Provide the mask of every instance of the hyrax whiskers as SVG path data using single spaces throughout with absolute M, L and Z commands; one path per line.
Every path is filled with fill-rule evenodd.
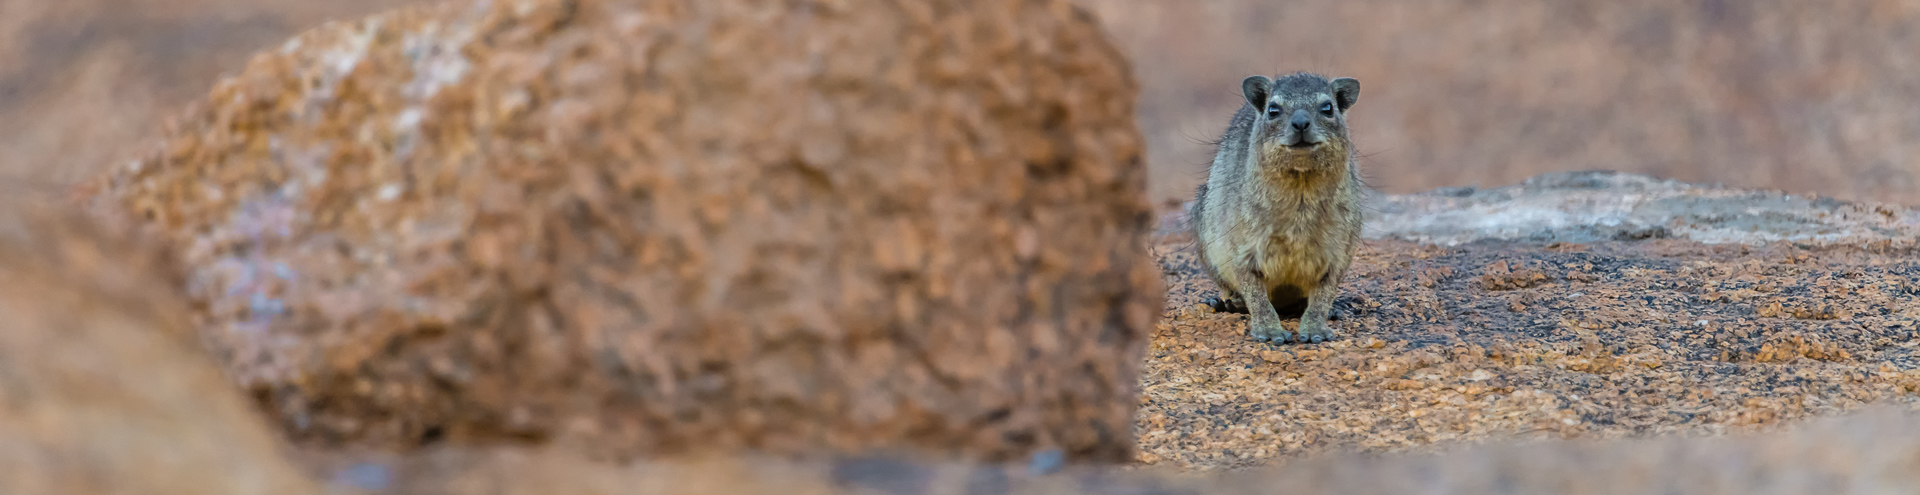
M 1205 183 L 1198 188 L 1191 217 L 1201 261 L 1223 295 L 1210 303 L 1220 310 L 1249 312 L 1249 336 L 1260 342 L 1322 342 L 1332 337 L 1327 320 L 1340 281 L 1351 263 L 1362 226 L 1361 197 L 1363 190 L 1345 116 L 1357 100 L 1359 83 L 1353 78 L 1332 79 L 1304 72 L 1273 79 L 1258 75 L 1242 80 L 1245 103 L 1235 114 L 1219 143 Z M 1280 325 L 1282 312 L 1300 318 L 1297 336 Z

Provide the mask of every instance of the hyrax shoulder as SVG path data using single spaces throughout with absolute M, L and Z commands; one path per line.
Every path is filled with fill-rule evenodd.
M 1297 73 L 1276 78 L 1254 75 L 1242 81 L 1245 104 L 1235 114 L 1219 144 L 1205 183 L 1199 188 L 1191 215 L 1201 261 L 1223 293 L 1214 306 L 1234 312 L 1242 308 L 1250 314 L 1249 333 L 1255 340 L 1269 342 L 1321 342 L 1331 337 L 1327 319 L 1339 282 L 1349 266 L 1361 231 L 1361 184 L 1347 124 L 1347 112 L 1358 99 L 1359 83 L 1353 78 L 1328 79 L 1316 74 Z M 1300 318 L 1297 334 L 1281 327 L 1281 313 Z

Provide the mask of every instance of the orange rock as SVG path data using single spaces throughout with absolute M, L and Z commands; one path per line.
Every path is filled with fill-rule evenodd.
M 914 448 L 996 460 L 1058 446 L 1074 460 L 1132 460 L 1137 367 L 1162 293 L 1145 241 L 1150 222 L 1129 67 L 1090 19 L 1063 0 L 781 3 L 579 0 L 437 4 L 319 28 L 255 58 L 246 71 L 225 81 L 154 150 L 99 184 L 105 206 L 161 225 L 181 248 L 192 296 L 230 372 L 276 413 L 283 429 L 305 444 L 410 447 L 439 441 L 556 440 L 617 456 L 751 448 L 780 453 Z

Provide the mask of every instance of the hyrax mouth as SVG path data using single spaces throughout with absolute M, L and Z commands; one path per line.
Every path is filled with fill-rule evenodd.
M 1283 147 L 1293 151 L 1310 150 L 1318 147 L 1328 141 L 1303 132 L 1281 137 L 1278 141 Z
M 1327 140 L 1300 138 L 1286 140 L 1282 140 L 1278 148 L 1288 153 L 1306 153 L 1315 151 L 1327 143 Z
M 1302 166 L 1314 162 L 1327 151 L 1327 141 L 1288 140 L 1276 139 L 1265 142 L 1262 147 L 1268 163 L 1298 164 Z M 1291 166 L 1283 168 L 1300 168 L 1300 166 Z

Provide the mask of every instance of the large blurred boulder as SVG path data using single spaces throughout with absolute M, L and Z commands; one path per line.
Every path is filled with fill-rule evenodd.
M 434 5 L 316 29 L 256 57 L 244 73 L 225 81 L 153 151 L 98 183 L 109 210 L 152 220 L 179 244 L 203 327 L 235 377 L 259 396 L 292 436 L 308 444 L 402 448 L 444 441 L 555 440 L 616 457 L 736 448 L 781 452 L 919 450 L 998 460 L 1056 447 L 1075 460 L 1129 460 L 1137 366 L 1161 291 L 1144 242 L 1150 219 L 1129 68 L 1091 19 L 1062 0 L 803 2 L 534 0 Z
M 206 494 L 314 493 L 315 487 L 284 458 L 269 426 L 197 348 L 187 324 L 187 302 L 179 296 L 169 261 L 152 246 L 82 218 L 12 201 L 0 200 L 0 474 L 0 493 L 27 494 L 189 493 Z

